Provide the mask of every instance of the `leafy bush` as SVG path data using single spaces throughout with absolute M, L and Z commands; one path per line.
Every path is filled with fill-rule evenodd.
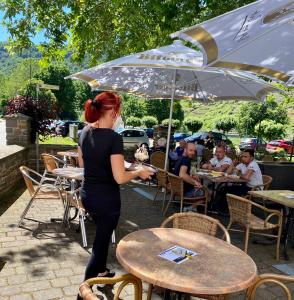
M 158 124 L 158 122 L 156 118 L 152 116 L 146 116 L 142 118 L 142 125 L 143 123 L 145 127 L 148 128 L 152 128 L 153 126 Z
M 16 97 L 9 99 L 6 107 L 5 108 L 5 114 L 7 115 L 11 114 L 20 113 L 31 117 L 31 142 L 35 142 L 36 132 L 45 137 L 49 135 L 50 133 L 48 126 L 51 122 L 50 119 L 55 119 L 57 116 L 57 107 L 56 102 L 51 101 L 50 98 L 45 98 L 37 100 L 31 97 L 27 96 L 16 96 Z
M 236 119 L 228 118 L 226 119 L 221 119 L 216 122 L 215 126 L 218 130 L 222 130 L 225 133 L 229 132 L 232 129 L 236 127 L 237 123 Z
M 284 137 L 286 133 L 286 126 L 280 123 L 270 120 L 263 120 L 262 122 L 261 120 L 260 126 L 258 123 L 255 127 L 255 133 L 263 137 L 267 140 L 278 139 Z
M 141 126 L 141 119 L 137 117 L 131 116 L 126 119 L 126 123 L 127 125 L 136 127 Z
M 203 124 L 202 121 L 201 121 L 195 117 L 189 117 L 184 120 L 184 124 L 188 129 L 190 131 L 193 133 L 194 132 L 196 132 L 200 130 Z
M 179 128 L 180 124 L 180 121 L 176 119 L 172 119 L 172 127 L 177 128 L 175 129 Z M 161 125 L 164 126 L 168 127 L 169 123 L 169 119 L 164 119 L 163 121 L 162 119 Z

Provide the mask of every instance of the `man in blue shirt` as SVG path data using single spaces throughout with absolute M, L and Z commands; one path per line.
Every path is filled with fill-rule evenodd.
M 194 143 L 187 143 L 184 153 L 182 157 L 180 157 L 176 163 L 174 170 L 175 175 L 176 175 L 182 178 L 184 182 L 184 196 L 187 197 L 199 197 L 204 195 L 204 191 L 202 190 L 202 186 L 197 176 L 190 176 L 191 162 L 193 157 L 195 157 L 196 149 L 196 147 Z

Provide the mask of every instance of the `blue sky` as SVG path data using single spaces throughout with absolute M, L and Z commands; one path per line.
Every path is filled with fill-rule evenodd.
M 0 10 L 0 42 L 6 41 L 8 39 L 9 35 L 6 28 L 1 24 L 3 20 L 4 12 Z M 38 33 L 32 40 L 35 44 L 39 44 L 41 42 L 45 40 L 44 35 L 43 33 Z

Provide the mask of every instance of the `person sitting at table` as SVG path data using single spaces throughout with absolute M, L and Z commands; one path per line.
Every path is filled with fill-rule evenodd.
M 186 141 L 182 139 L 182 140 L 179 141 L 179 146 L 177 146 L 175 150 L 179 158 L 180 157 L 183 155 L 186 145 Z
M 211 170 L 222 172 L 226 172 L 232 163 L 232 160 L 228 157 L 225 154 L 225 149 L 223 145 L 217 145 L 215 153 L 215 156 L 207 163 L 203 164 L 202 168 L 206 169 Z
M 195 176 L 190 176 L 191 164 L 192 159 L 195 157 L 196 149 L 196 147 L 194 143 L 187 143 L 186 146 L 183 156 L 180 157 L 176 163 L 174 169 L 174 174 L 182 178 L 184 182 L 184 196 L 187 197 L 199 197 L 204 195 L 204 191 L 202 190 L 202 186 L 198 177 L 194 175 Z M 194 210 L 194 206 L 192 205 L 184 209 L 184 211 L 193 210 Z
M 82 131 L 78 144 L 79 161 L 80 167 L 84 167 L 84 179 L 81 190 L 81 199 L 86 211 L 90 214 L 96 225 L 96 231 L 92 249 L 92 253 L 86 268 L 84 280 L 95 277 L 113 277 L 115 274 L 106 268 L 109 244 L 113 230 L 116 228 L 120 214 L 121 202 L 119 185 L 127 182 L 137 177 L 144 179 L 150 179 L 154 172 L 144 167 L 134 171 L 126 171 L 124 166 L 123 145 L 122 137 L 114 131 L 116 122 L 120 116 L 121 108 L 121 99 L 117 94 L 110 92 L 103 92 L 96 96 L 94 100 L 87 100 L 85 104 L 85 118 L 89 123 Z M 78 294 L 77 299 L 82 299 Z

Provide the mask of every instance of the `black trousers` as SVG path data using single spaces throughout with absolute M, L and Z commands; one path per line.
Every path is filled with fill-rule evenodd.
M 119 211 L 114 213 L 105 214 L 101 215 L 91 214 L 96 226 L 96 231 L 95 238 L 93 244 L 92 253 L 89 261 L 86 268 L 85 275 L 85 280 L 93 277 L 97 277 L 98 273 L 102 273 L 106 271 L 106 265 L 109 245 L 111 237 L 113 231 L 116 227 L 120 216 Z

